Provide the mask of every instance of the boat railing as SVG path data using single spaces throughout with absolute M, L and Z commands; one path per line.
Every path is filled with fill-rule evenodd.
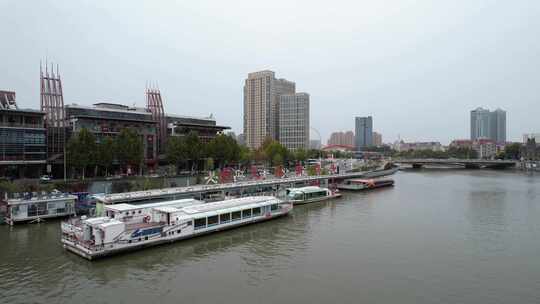
M 38 200 L 42 200 L 62 198 L 66 198 L 70 197 L 70 193 L 63 193 L 56 191 L 52 191 L 54 192 L 16 192 L 8 194 L 8 200 L 15 201 L 22 201 L 29 200 L 33 201 Z

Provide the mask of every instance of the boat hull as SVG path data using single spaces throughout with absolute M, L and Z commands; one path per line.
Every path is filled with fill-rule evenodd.
M 334 194 L 329 196 L 321 197 L 307 200 L 299 201 L 290 201 L 294 204 L 292 205 L 301 205 L 319 202 L 341 197 L 341 194 L 337 193 L 339 194 Z
M 380 188 L 393 187 L 394 185 L 393 183 L 389 183 L 387 184 L 377 185 L 370 187 L 365 186 L 361 185 L 339 185 L 338 183 L 337 187 L 339 190 L 348 191 L 366 191 Z
M 12 218 L 8 217 L 4 218 L 4 222 L 12 226 L 19 223 L 28 223 L 35 222 L 44 221 L 48 219 L 60 219 L 75 215 L 75 213 L 62 213 L 64 214 L 44 215 L 38 216 L 34 216 L 23 218 Z

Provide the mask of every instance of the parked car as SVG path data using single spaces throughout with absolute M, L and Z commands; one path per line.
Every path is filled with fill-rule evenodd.
M 51 180 L 51 177 L 47 175 L 43 175 L 40 177 L 40 181 L 45 182 L 47 182 Z

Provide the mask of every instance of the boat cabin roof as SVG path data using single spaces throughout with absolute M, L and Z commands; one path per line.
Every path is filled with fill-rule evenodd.
M 31 204 L 43 202 L 69 201 L 73 201 L 77 200 L 77 196 L 72 195 L 68 194 L 51 194 L 53 195 L 35 196 L 28 198 L 7 199 L 7 203 L 9 205 L 18 205 Z
M 119 212 L 131 211 L 149 208 L 170 207 L 174 206 L 183 207 L 199 204 L 202 204 L 203 202 L 193 199 L 182 199 L 176 200 L 161 202 L 144 204 L 136 204 L 138 205 L 124 203 L 113 205 L 106 205 L 104 210 Z
M 156 211 L 166 213 L 178 213 L 182 218 L 212 216 L 221 213 L 240 211 L 241 210 L 255 208 L 269 205 L 279 203 L 280 201 L 274 197 L 270 196 L 261 196 L 257 197 L 247 197 L 222 201 L 189 206 L 183 208 L 173 207 L 161 207 L 153 209 Z
M 305 187 L 295 188 L 291 188 L 287 189 L 288 191 L 293 192 L 314 193 L 313 192 L 325 191 L 328 189 L 316 186 L 307 186 Z

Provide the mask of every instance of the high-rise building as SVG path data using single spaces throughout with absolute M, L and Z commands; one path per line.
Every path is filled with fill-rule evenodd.
M 295 93 L 297 94 L 285 95 L 280 95 L 279 114 L 279 139 L 282 145 L 289 149 L 309 149 L 309 94 L 305 93 Z
M 330 136 L 329 140 L 327 142 L 328 146 L 329 145 L 354 146 L 354 133 L 351 131 L 348 131 L 344 132 L 333 132 Z
M 480 107 L 471 111 L 470 125 L 471 140 L 476 140 L 481 138 L 485 138 L 485 139 L 489 138 L 490 130 L 489 122 L 490 114 L 489 110 Z
M 366 147 L 373 146 L 373 120 L 371 116 L 366 117 L 355 117 L 355 146 L 357 150 L 361 150 Z
M 260 147 L 267 137 L 277 140 L 279 140 L 279 111 L 280 95 L 295 94 L 295 83 L 284 79 L 276 79 L 274 71 L 265 70 L 260 72 L 249 73 L 244 85 L 244 133 L 247 147 L 256 148 Z
M 490 113 L 490 138 L 497 143 L 502 143 L 506 142 L 506 111 L 501 109 L 497 109 Z
M 373 145 L 378 147 L 382 146 L 382 134 L 381 134 L 377 132 L 373 132 Z
M 470 124 L 471 140 L 485 139 L 489 139 L 499 143 L 502 143 L 506 141 L 506 112 L 500 109 L 492 111 L 480 107 L 471 111 L 471 119 Z

